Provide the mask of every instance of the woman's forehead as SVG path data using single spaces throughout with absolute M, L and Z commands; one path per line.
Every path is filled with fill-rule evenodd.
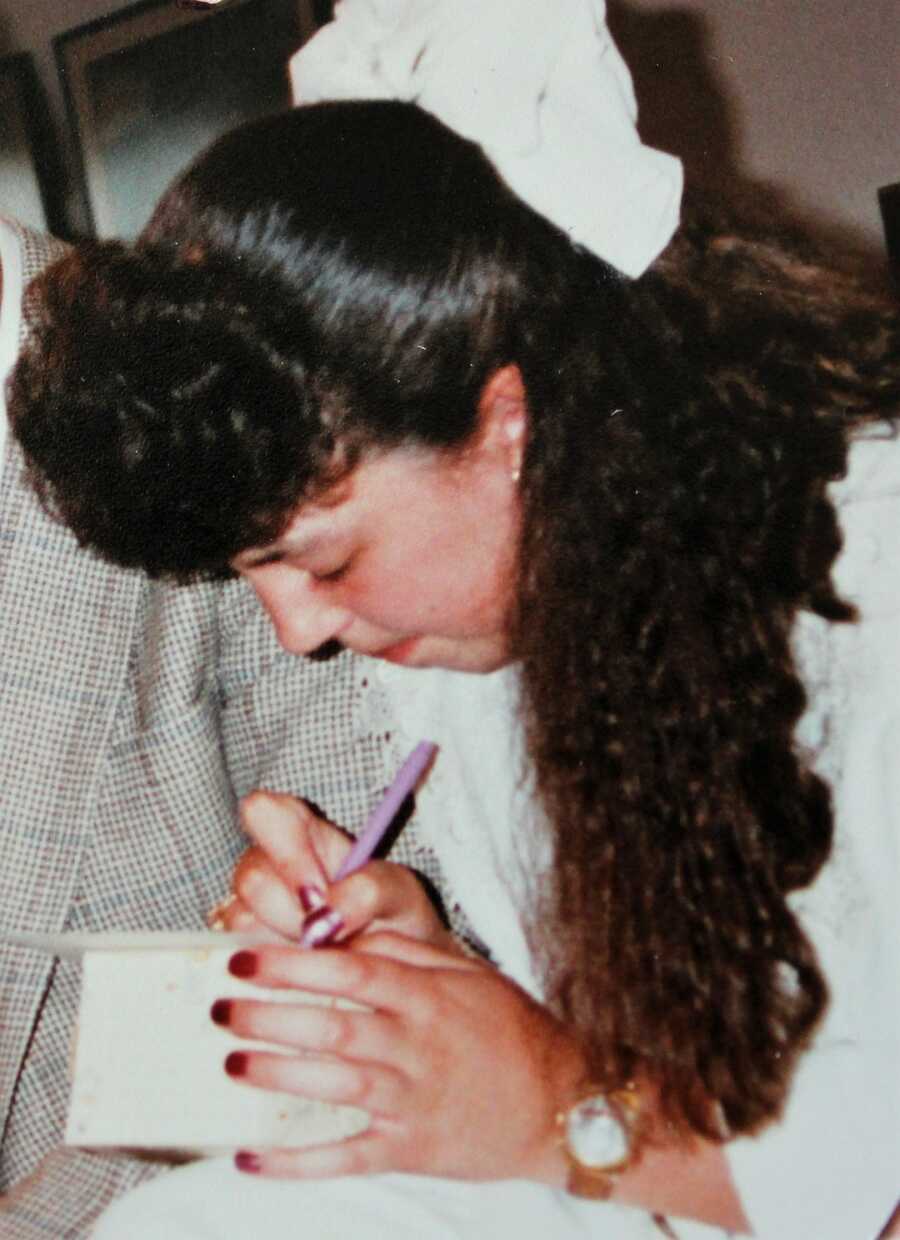
M 349 494 L 324 506 L 320 501 L 309 501 L 298 506 L 280 535 L 270 543 L 249 548 L 237 554 L 232 561 L 232 567 L 239 570 L 251 569 L 281 555 L 302 556 L 313 554 L 337 534 L 336 515 L 342 503 L 349 499 Z
M 281 556 L 303 557 L 314 555 L 364 526 L 370 531 L 410 500 L 428 503 L 439 495 L 458 474 L 460 462 L 456 456 L 421 447 L 404 446 L 369 455 L 326 491 L 298 504 L 280 534 L 271 543 L 246 549 L 233 558 L 232 567 L 241 571 Z

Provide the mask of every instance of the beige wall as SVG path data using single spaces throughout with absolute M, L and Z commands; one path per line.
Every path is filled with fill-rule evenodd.
M 737 177 L 757 182 L 755 193 L 776 192 L 807 218 L 846 229 L 852 236 L 880 249 L 884 240 L 876 196 L 878 186 L 900 180 L 900 2 L 896 0 L 609 0 L 610 19 L 634 68 L 648 135 L 680 149 L 693 176 L 719 185 Z
M 779 193 L 806 216 L 847 229 L 851 236 L 880 250 L 882 234 L 875 193 L 879 185 L 900 180 L 900 0 L 609 0 L 610 19 L 636 74 L 646 136 L 684 155 L 691 176 L 718 184 L 750 179 L 757 194 Z M 115 0 L 0 0 L 0 51 L 30 50 L 35 54 L 56 124 L 60 127 L 62 107 L 50 40 L 58 33 L 120 7 Z

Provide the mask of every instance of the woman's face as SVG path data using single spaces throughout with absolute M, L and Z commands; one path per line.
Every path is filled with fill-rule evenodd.
M 284 533 L 274 543 L 238 554 L 232 564 L 251 584 L 273 621 L 280 644 L 293 653 L 306 654 L 333 640 L 354 651 L 413 667 L 442 667 L 475 672 L 492 671 L 508 660 L 507 619 L 512 598 L 519 527 L 519 503 L 516 477 L 519 449 L 512 435 L 481 434 L 461 455 L 448 455 L 420 449 L 400 448 L 364 459 L 349 476 L 322 499 L 300 506 Z

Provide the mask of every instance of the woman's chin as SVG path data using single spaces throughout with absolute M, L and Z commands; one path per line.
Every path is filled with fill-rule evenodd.
M 420 666 L 416 660 L 416 653 L 426 639 L 416 637 L 411 637 L 377 651 L 376 657 L 388 662 L 404 666 Z
M 441 637 L 421 636 L 405 639 L 378 652 L 377 657 L 396 665 L 418 669 L 437 668 L 479 674 L 493 672 L 509 662 L 505 642 L 494 637 L 462 638 L 458 639 Z

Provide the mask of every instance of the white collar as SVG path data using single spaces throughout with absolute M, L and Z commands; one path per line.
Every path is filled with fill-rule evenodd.
M 18 356 L 22 311 L 23 258 L 20 242 L 15 232 L 4 218 L 0 216 L 0 263 L 2 267 L 2 294 L 0 298 L 0 460 L 3 459 L 7 434 L 7 424 L 5 394 L 6 379 Z

